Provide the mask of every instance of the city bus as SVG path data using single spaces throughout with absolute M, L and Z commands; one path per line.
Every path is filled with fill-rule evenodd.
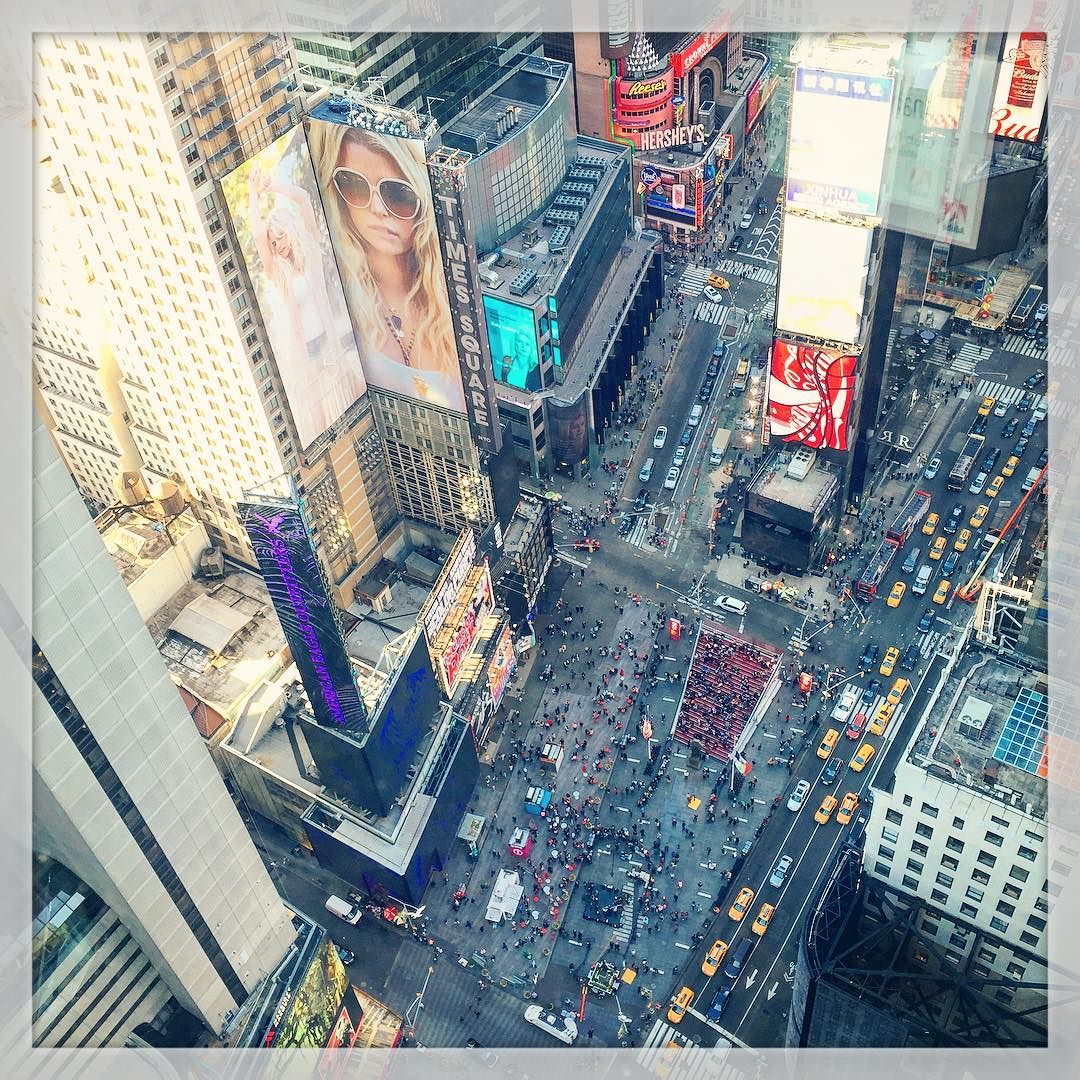
M 1036 309 L 1041 301 L 1044 289 L 1039 285 L 1029 285 L 1009 316 L 1006 323 L 1006 329 L 1013 332 L 1022 332 L 1026 330 Z
M 745 358 L 740 358 L 736 367 L 731 387 L 734 392 L 741 393 L 746 389 L 749 373 L 749 360 Z
M 952 491 L 960 491 L 967 482 L 974 462 L 982 450 L 985 439 L 982 435 L 968 434 L 964 447 L 948 477 L 947 488 Z

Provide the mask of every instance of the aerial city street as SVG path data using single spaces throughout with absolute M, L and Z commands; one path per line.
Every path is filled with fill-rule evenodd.
M 642 1065 L 680 1048 L 1045 1046 L 1050 865 L 1046 823 L 1048 422 L 1073 408 L 1048 375 L 1046 33 L 1016 34 L 519 33 L 438 51 L 435 34 L 405 35 L 420 92 L 379 76 L 384 36 L 176 35 L 38 39 L 41 227 L 34 339 L 37 468 L 48 504 L 69 509 L 40 524 L 41 629 L 34 628 L 35 756 L 33 1041 L 39 1046 L 474 1047 L 493 1070 L 501 1047 L 634 1048 Z M 145 69 L 145 153 L 107 102 L 108 71 Z M 116 926 L 144 977 L 75 965 L 79 944 Z M 81 55 L 94 57 L 97 104 L 70 138 L 55 119 L 85 93 L 63 73 Z M 123 677 L 104 662 L 121 651 L 145 677 L 136 718 Z M 98 645 L 88 669 L 67 633 Z M 131 208 L 108 193 L 117 175 L 130 187 Z M 156 177 L 179 190 L 174 207 L 157 198 Z M 112 330 L 78 314 L 110 306 Z

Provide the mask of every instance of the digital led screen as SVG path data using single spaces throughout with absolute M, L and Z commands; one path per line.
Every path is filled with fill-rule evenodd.
M 356 730 L 365 727 L 367 712 L 360 696 L 329 593 L 317 564 L 311 539 L 297 505 L 289 499 L 249 499 L 237 505 L 267 588 L 316 720 L 325 726 Z
M 776 322 L 778 329 L 798 335 L 853 344 L 859 340 L 873 229 L 867 227 L 830 222 L 789 213 L 784 214 Z
M 494 654 L 489 664 L 487 673 L 494 709 L 499 708 L 506 688 L 517 667 L 516 660 L 510 628 L 507 624 L 503 629 Z
M 302 128 L 297 125 L 225 177 L 221 184 L 240 249 L 261 311 L 300 442 L 306 448 L 322 434 L 366 391 L 364 374 L 345 301 Z
M 795 74 L 786 189 L 787 205 L 809 209 L 875 215 L 878 209 L 883 166 L 888 137 L 894 79 L 885 76 L 857 75 L 799 66 Z
M 848 449 L 848 420 L 854 397 L 857 357 L 835 350 L 777 340 L 773 346 L 770 374 L 768 411 L 770 435 L 784 441 L 797 442 L 810 448 Z
M 321 106 L 318 115 L 307 120 L 308 142 L 356 338 L 361 345 L 364 372 L 369 385 L 414 400 L 464 413 L 466 406 L 423 140 L 370 131 L 335 118 Z
M 347 985 L 347 973 L 330 938 L 325 938 L 310 963 L 299 985 L 292 994 L 287 1013 L 277 1028 L 271 1045 L 276 1048 L 324 1048 L 331 1037 L 344 999 Z
M 541 389 L 540 361 L 534 316 L 531 309 L 495 296 L 484 295 L 483 302 L 487 326 L 487 334 L 494 377 L 500 382 L 518 389 L 536 391 Z

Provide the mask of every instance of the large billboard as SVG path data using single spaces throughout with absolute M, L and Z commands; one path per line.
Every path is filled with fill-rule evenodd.
M 335 262 L 302 128 L 297 125 L 225 177 L 221 183 L 233 226 L 259 305 L 300 442 L 305 449 L 321 435 L 366 391 L 365 378 Z
M 1038 142 L 1048 92 L 1047 55 L 1047 35 L 1043 32 L 1029 30 L 1007 35 L 995 93 L 989 130 L 990 134 L 1027 142 Z
M 484 320 L 476 301 L 481 295 L 471 223 L 464 211 L 463 197 L 466 174 L 464 163 L 453 157 L 428 163 L 435 194 L 436 219 L 442 244 L 445 278 L 449 286 L 449 299 L 458 351 L 460 373 L 465 393 L 467 412 L 474 441 L 483 450 L 493 455 L 501 449 L 501 433 L 497 418 L 497 407 L 490 365 L 491 359 L 485 350 L 486 340 Z
M 317 722 L 322 725 L 356 731 L 366 727 L 367 712 L 358 689 L 329 592 L 318 565 L 310 537 L 297 504 L 292 499 L 249 497 L 237 505 L 267 588 Z
M 829 212 L 845 212 L 870 216 L 877 215 L 892 105 L 894 79 L 888 76 L 851 74 L 801 66 L 795 72 L 785 201 L 789 206 Z
M 494 709 L 498 710 L 507 686 L 516 669 L 516 658 L 510 626 L 505 624 L 502 631 L 487 671 L 487 676 Z
M 333 1035 L 348 983 L 347 974 L 332 941 L 326 936 L 310 962 L 299 985 L 290 995 L 288 1011 L 276 1028 L 271 1044 L 274 1048 L 324 1048 Z
M 814 448 L 826 448 L 844 451 L 848 449 L 848 420 L 854 397 L 857 358 L 837 350 L 776 340 L 772 350 L 768 398 L 769 431 L 772 437 Z
M 477 568 L 461 593 L 457 604 L 451 612 L 451 619 L 444 625 L 437 638 L 429 643 L 439 672 L 444 693 L 449 697 L 453 697 L 464 660 L 468 657 L 479 634 L 481 622 L 495 609 L 490 573 L 486 564 Z
M 530 308 L 490 295 L 484 295 L 483 302 L 487 326 L 487 334 L 494 376 L 498 381 L 521 390 L 537 391 L 541 389 L 540 363 L 534 314 Z
M 476 561 L 476 537 L 472 530 L 464 529 L 460 534 L 437 579 L 428 598 L 421 607 L 418 619 L 429 641 L 433 641 L 440 631 L 465 580 Z
M 423 140 L 380 133 L 351 125 L 322 105 L 306 120 L 308 142 L 355 334 L 361 348 L 367 384 L 398 396 L 463 413 L 466 408 Z
M 865 226 L 836 223 L 789 213 L 784 213 L 776 323 L 778 329 L 796 335 L 854 344 L 859 341 L 873 229 Z

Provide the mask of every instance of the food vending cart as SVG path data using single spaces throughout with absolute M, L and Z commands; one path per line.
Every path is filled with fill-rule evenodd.
M 528 857 L 532 850 L 533 844 L 533 838 L 531 832 L 525 827 L 516 827 L 513 832 L 508 843 L 508 851 L 511 856 L 522 858 Z
M 547 742 L 542 749 L 540 760 L 542 765 L 547 766 L 551 766 L 557 772 L 562 763 L 564 756 L 564 748 L 555 742 Z
M 533 786 L 527 790 L 525 801 L 525 812 L 532 815 L 543 815 L 552 801 L 552 791 L 546 788 Z

